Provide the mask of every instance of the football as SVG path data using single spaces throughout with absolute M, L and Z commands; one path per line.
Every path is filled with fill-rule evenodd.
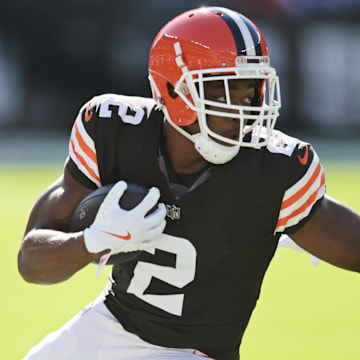
M 96 216 L 98 210 L 105 197 L 113 186 L 113 184 L 109 184 L 97 189 L 88 195 L 79 203 L 74 212 L 71 219 L 69 229 L 72 232 L 81 231 L 90 226 L 93 222 Z M 120 199 L 119 204 L 124 210 L 130 210 L 140 203 L 147 193 L 148 189 L 137 184 L 132 183 L 128 183 L 127 188 Z M 135 252 L 121 253 L 112 255 L 108 260 L 107 264 L 112 265 L 126 262 L 135 259 L 142 251 L 133 251 Z M 149 211 L 149 214 L 156 209 L 156 206 Z

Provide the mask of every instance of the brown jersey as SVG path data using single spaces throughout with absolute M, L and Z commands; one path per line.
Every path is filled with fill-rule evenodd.
M 148 186 L 157 186 L 161 192 L 161 200 L 168 208 L 167 226 L 154 249 L 141 252 L 137 258 L 112 267 L 111 288 L 104 303 L 126 329 L 151 343 L 167 347 L 197 349 L 219 360 L 237 360 L 242 337 L 257 301 L 265 272 L 274 254 L 280 234 L 294 231 L 310 218 L 313 211 L 325 193 L 325 181 L 322 167 L 312 146 L 275 130 L 266 148 L 255 149 L 244 147 L 234 159 L 225 164 L 210 167 L 195 180 L 196 187 L 184 182 L 174 174 L 170 164 L 163 159 L 162 142 L 163 116 L 151 99 L 107 94 L 92 99 L 82 108 L 75 122 L 70 139 L 68 169 L 80 183 L 95 188 L 121 180 Z M 181 195 L 173 193 L 177 185 L 182 187 Z

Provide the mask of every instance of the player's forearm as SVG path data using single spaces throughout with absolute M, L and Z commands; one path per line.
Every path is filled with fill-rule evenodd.
M 70 234 L 52 230 L 38 229 L 30 231 L 24 238 L 18 257 L 18 269 L 23 278 L 28 282 L 45 284 L 61 282 L 67 279 L 98 256 L 88 253 L 85 247 L 82 232 Z

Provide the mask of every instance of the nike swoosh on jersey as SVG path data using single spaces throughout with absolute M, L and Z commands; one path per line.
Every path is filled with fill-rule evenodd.
M 307 145 L 306 147 L 305 145 L 305 152 L 302 156 L 298 155 L 298 159 L 299 161 L 302 165 L 306 165 L 308 161 L 309 150 Z
M 116 237 L 123 240 L 127 240 L 126 241 L 131 239 L 131 235 L 127 230 L 127 234 L 126 235 L 122 235 L 115 233 L 104 231 L 103 232 L 111 236 Z

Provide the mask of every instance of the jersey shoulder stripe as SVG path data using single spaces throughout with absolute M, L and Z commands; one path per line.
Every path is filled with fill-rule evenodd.
M 69 147 L 69 153 L 70 157 L 77 166 L 81 172 L 99 187 L 101 186 L 101 182 L 99 172 L 97 158 L 94 141 L 92 139 L 87 133 L 81 120 L 81 116 L 79 115 L 76 120 L 73 126 L 70 138 Z
M 324 196 L 326 187 L 324 171 L 318 157 L 314 151 L 312 162 L 308 169 L 302 178 L 287 190 L 285 192 L 283 197 L 275 232 L 282 232 L 287 228 L 297 224 L 309 214 L 315 202 Z

